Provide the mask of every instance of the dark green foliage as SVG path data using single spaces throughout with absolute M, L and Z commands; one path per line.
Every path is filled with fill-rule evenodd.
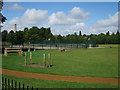
M 15 44 L 16 38 L 15 37 L 15 33 L 11 31 L 8 35 L 7 37 L 7 41 L 11 43 L 11 45 Z
M 7 40 L 7 36 L 8 34 L 7 30 L 4 30 L 2 33 L 2 41 L 6 41 Z
M 82 36 L 81 30 L 79 33 L 79 36 Z
M 69 34 L 65 36 L 59 35 L 61 34 L 57 35 L 53 35 L 51 32 L 51 29 L 49 28 L 43 28 L 45 27 L 40 28 L 33 26 L 35 27 L 33 27 L 29 29 L 26 27 L 25 26 L 24 31 L 17 31 L 15 34 L 13 30 L 11 30 L 7 35 L 7 31 L 5 29 L 2 33 L 3 35 L 2 40 L 5 41 L 11 42 L 12 45 L 14 41 L 14 44 L 19 44 L 23 45 L 25 43 L 32 43 L 33 45 L 37 43 L 37 44 L 40 43 L 51 43 L 49 42 L 54 43 L 64 43 L 68 44 L 72 43 L 74 44 L 83 43 L 87 43 L 85 42 L 89 43 L 102 44 L 120 44 L 120 33 L 118 29 L 116 33 L 114 33 L 110 34 L 108 30 L 108 32 L 105 33 L 107 34 L 101 33 L 97 35 L 98 34 L 92 34 L 88 35 L 84 34 L 82 35 L 80 30 L 79 34 L 78 36 L 76 32 L 73 34 Z
M 15 34 L 16 41 L 14 42 L 17 44 L 22 44 L 23 46 L 24 40 L 24 32 L 22 31 L 17 31 Z

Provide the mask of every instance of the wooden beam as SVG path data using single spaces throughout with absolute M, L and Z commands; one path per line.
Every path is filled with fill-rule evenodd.
M 44 59 L 44 68 L 46 65 L 45 54 L 43 55 Z
M 30 64 L 32 64 L 32 53 L 30 51 Z
M 25 52 L 25 65 L 27 65 L 27 56 Z

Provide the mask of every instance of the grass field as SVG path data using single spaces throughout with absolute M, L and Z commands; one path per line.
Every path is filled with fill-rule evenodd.
M 26 88 L 28 84 L 31 89 L 32 85 L 33 87 L 38 88 L 118 88 L 118 85 L 114 84 L 110 84 L 98 83 L 94 83 L 80 82 L 71 82 L 61 81 L 49 80 L 35 79 L 31 78 L 33 79 L 27 78 L 22 78 L 10 76 L 2 75 L 4 76 L 11 79 L 12 80 L 22 82 L 21 86 L 21 88 L 23 83 L 24 83 Z
M 99 46 L 103 47 L 107 47 L 111 46 L 112 47 L 116 47 L 120 46 L 120 45 L 116 44 L 99 44 Z
M 82 49 L 74 49 L 68 50 L 65 52 L 61 52 L 58 50 L 42 50 L 34 52 L 36 53 L 50 53 L 51 55 L 51 60 L 52 60 L 51 64 L 54 65 L 53 67 L 49 68 L 42 68 L 36 67 L 24 66 L 24 56 L 19 56 L 16 54 L 9 54 L 7 57 L 3 56 L 2 59 L 2 67 L 6 69 L 23 71 L 26 72 L 40 73 L 58 75 L 73 76 L 92 77 L 97 77 L 114 78 L 118 78 L 118 48 L 119 47 L 115 46 L 112 48 L 100 48 Z M 23 78 L 11 77 L 9 78 L 13 78 L 17 80 L 21 80 L 21 82 L 23 82 L 28 83 L 28 84 L 37 86 L 40 82 L 41 87 L 58 87 L 62 88 L 75 87 L 81 88 L 88 87 L 86 88 L 95 87 L 117 87 L 117 85 L 108 84 L 90 83 L 85 83 L 69 82 L 45 80 L 40 80 L 30 79 L 28 80 L 32 80 L 37 83 L 33 83 L 27 82 L 28 79 Z M 40 56 L 34 56 L 33 59 L 34 60 L 33 63 L 43 63 L 42 57 Z M 45 84 L 46 83 L 48 84 Z M 57 84 L 59 85 L 56 85 Z

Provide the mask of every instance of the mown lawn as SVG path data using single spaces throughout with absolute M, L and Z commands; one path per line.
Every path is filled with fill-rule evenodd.
M 5 77 L 11 79 L 9 80 L 14 80 L 14 82 L 17 81 L 18 82 L 17 85 L 18 87 L 19 81 L 21 83 L 21 87 L 22 89 L 22 84 L 25 84 L 25 88 L 26 88 L 28 84 L 29 86 L 30 89 L 33 85 L 34 88 L 118 88 L 118 85 L 116 84 L 112 84 L 98 83 L 94 83 L 80 82 L 70 82 L 62 81 L 48 80 L 35 79 L 31 78 L 33 79 L 27 78 L 22 78 L 10 76 L 2 75 Z
M 112 47 L 116 47 L 120 46 L 119 44 L 99 44 L 99 46 L 103 47 L 107 47 L 111 46 Z
M 100 48 L 82 49 L 74 49 L 68 50 L 65 52 L 61 52 L 58 50 L 42 50 L 34 52 L 36 53 L 50 53 L 51 55 L 51 64 L 54 65 L 53 67 L 49 68 L 31 67 L 29 66 L 24 66 L 24 56 L 19 56 L 16 54 L 9 54 L 7 57 L 3 56 L 2 57 L 2 68 L 13 70 L 17 70 L 27 72 L 39 73 L 50 74 L 59 75 L 74 76 L 91 77 L 97 77 L 114 78 L 118 78 L 118 47 L 114 46 L 116 47 L 110 48 Z M 41 56 L 34 56 L 33 59 L 33 63 L 43 63 L 43 60 Z

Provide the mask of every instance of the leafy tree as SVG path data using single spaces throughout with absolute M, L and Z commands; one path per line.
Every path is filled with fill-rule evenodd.
M 11 45 L 15 44 L 16 40 L 15 35 L 15 33 L 11 30 L 8 35 L 7 37 L 7 41 L 11 43 Z
M 29 30 L 28 27 L 25 27 L 24 30 L 24 32 L 27 32 Z
M 119 30 L 117 30 L 116 35 L 118 35 L 119 37 L 120 33 Z
M 106 34 L 106 44 L 109 44 L 110 42 L 110 35 L 109 30 Z
M 33 26 L 35 27 L 33 27 L 29 29 L 26 26 L 23 31 L 17 31 L 15 34 L 13 30 L 10 31 L 8 35 L 7 34 L 7 31 L 3 31 L 2 34 L 3 32 L 3 41 L 5 41 L 6 39 L 5 37 L 7 36 L 7 42 L 8 41 L 12 43 L 10 44 L 23 44 L 25 42 L 29 42 L 33 43 L 34 46 L 34 43 L 38 43 L 42 42 L 43 43 L 44 41 L 48 43 L 50 42 L 48 41 L 49 39 L 53 42 L 56 43 L 54 42 L 67 43 L 83 43 L 89 40 L 87 39 L 91 39 L 90 40 L 89 42 L 91 43 L 104 44 L 108 43 L 106 44 L 120 44 L 120 33 L 118 29 L 116 33 L 113 33 L 110 35 L 109 31 L 105 33 L 107 34 L 102 33 L 98 34 L 99 35 L 93 34 L 88 35 L 84 34 L 82 35 L 80 30 L 79 35 L 77 35 L 77 32 L 73 33 L 74 34 L 69 34 L 65 36 L 57 35 L 53 35 L 51 32 L 50 28 L 43 28 L 45 27 L 40 28 Z
M 116 37 L 114 33 L 112 33 L 110 37 L 110 44 L 115 44 L 116 42 Z
M 22 31 L 18 31 L 15 33 L 16 37 L 16 44 L 20 44 L 18 45 L 22 44 L 23 45 L 25 40 L 24 39 L 24 32 Z
M 106 38 L 105 34 L 101 33 L 99 34 L 97 40 L 98 38 L 98 43 L 101 44 L 105 44 L 106 42 Z
M 81 30 L 79 33 L 79 36 L 82 36 Z
M 14 33 L 14 31 L 12 29 L 9 33 L 10 35 L 10 33 Z
M 106 34 L 106 36 L 110 36 L 109 30 Z
M 84 34 L 83 33 L 83 37 L 86 37 L 88 35 Z
M 7 30 L 3 30 L 5 31 L 2 31 L 2 41 L 7 41 L 7 37 L 8 33 Z
M 88 42 L 92 43 L 95 42 L 93 43 L 98 43 L 98 36 L 95 34 L 91 34 L 90 37 L 90 41 Z
M 115 39 L 117 44 L 120 44 L 120 34 L 119 30 L 117 30 L 116 34 L 115 38 L 116 37 Z
M 50 28 L 46 28 L 45 33 L 45 37 L 47 41 L 51 36 L 52 35 L 51 32 Z
M 61 42 L 63 41 L 63 37 L 60 35 L 58 35 L 57 39 L 60 43 Z

